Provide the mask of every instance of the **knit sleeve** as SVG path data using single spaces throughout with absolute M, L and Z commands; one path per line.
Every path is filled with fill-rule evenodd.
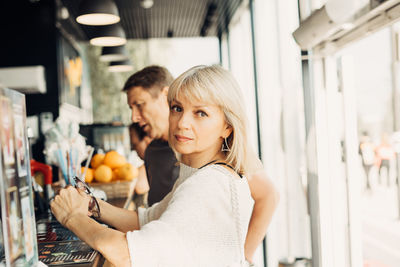
M 205 171 L 198 172 L 177 187 L 169 202 L 167 207 L 158 219 L 145 224 L 140 230 L 127 233 L 128 246 L 133 267 L 178 266 L 190 266 L 194 262 L 199 262 L 205 259 L 211 261 L 234 256 L 225 252 L 236 249 L 236 234 L 235 227 L 232 222 L 229 185 L 219 171 Z
M 154 204 L 150 207 L 149 208 L 145 208 L 139 207 L 138 210 L 138 214 L 140 227 L 142 227 L 146 224 L 154 220 L 155 220 L 159 219 L 161 215 L 165 210 L 172 196 L 172 192 L 170 192 L 159 202 Z

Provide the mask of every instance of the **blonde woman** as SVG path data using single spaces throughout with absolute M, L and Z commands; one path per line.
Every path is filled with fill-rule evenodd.
M 169 125 L 169 143 L 177 155 L 181 165 L 179 177 L 170 193 L 160 202 L 147 209 L 139 209 L 138 214 L 128 210 L 124 213 L 118 212 L 110 205 L 101 202 L 100 220 L 115 227 L 117 230 L 106 228 L 87 216 L 90 197 L 83 192 L 71 187 L 63 190 L 51 204 L 52 210 L 58 220 L 91 246 L 98 251 L 115 266 L 172 266 L 246 266 L 244 247 L 248 226 L 252 212 L 254 200 L 252 199 L 246 175 L 254 173 L 262 167 L 257 157 L 250 151 L 247 139 L 247 121 L 242 101 L 243 98 L 237 84 L 229 72 L 218 66 L 197 66 L 187 71 L 177 78 L 169 88 L 168 99 L 170 108 Z

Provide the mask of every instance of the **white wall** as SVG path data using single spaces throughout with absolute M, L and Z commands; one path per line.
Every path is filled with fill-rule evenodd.
M 148 65 L 155 64 L 167 67 L 175 78 L 185 71 L 194 66 L 205 64 L 203 65 L 219 64 L 219 49 L 218 38 L 214 37 L 208 37 L 206 38 L 177 38 L 169 39 L 171 38 L 149 39 L 148 42 Z

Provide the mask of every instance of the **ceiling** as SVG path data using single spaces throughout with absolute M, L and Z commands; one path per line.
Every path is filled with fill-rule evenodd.
M 154 0 L 154 5 L 149 9 L 145 9 L 140 6 L 140 0 L 114 0 L 117 5 L 121 19 L 121 24 L 124 29 L 128 39 L 145 39 L 150 38 L 183 37 L 217 36 L 226 29 L 235 12 L 241 4 L 242 0 Z M 70 22 L 74 21 L 78 13 L 78 8 L 81 0 L 62 0 L 58 2 L 67 8 L 70 14 Z M 78 39 L 84 40 L 88 40 L 88 26 L 80 25 L 76 24 L 68 26 L 74 28 Z

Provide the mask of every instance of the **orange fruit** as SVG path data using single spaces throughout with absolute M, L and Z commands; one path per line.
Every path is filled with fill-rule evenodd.
M 91 162 L 90 163 L 92 168 L 95 169 L 102 164 L 105 156 L 106 155 L 102 154 L 98 153 L 100 154 L 95 154 L 92 158 Z
M 126 164 L 126 160 L 124 156 L 120 155 L 118 152 L 114 151 L 109 151 L 111 152 L 107 152 L 104 158 L 103 164 L 107 165 L 108 166 L 113 169 L 121 167 L 125 164 Z
M 138 176 L 138 169 L 131 164 L 129 163 L 127 163 L 121 167 L 120 166 L 117 170 L 118 178 L 122 180 L 132 180 Z
M 84 179 L 86 183 L 90 183 L 92 182 L 94 177 L 94 173 L 93 169 L 89 168 L 88 167 L 84 178 Z M 85 167 L 81 167 L 81 172 L 82 176 L 85 171 Z
M 112 170 L 109 166 L 102 164 L 94 171 L 94 178 L 97 182 L 104 183 L 110 182 L 112 179 Z
M 112 181 L 115 181 L 119 179 L 118 170 L 119 169 L 114 169 L 112 172 Z

